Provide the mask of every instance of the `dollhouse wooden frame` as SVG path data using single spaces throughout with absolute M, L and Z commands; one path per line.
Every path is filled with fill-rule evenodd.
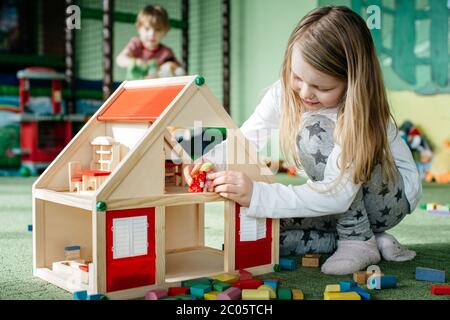
M 265 219 L 266 232 L 262 238 L 251 241 L 240 241 L 240 205 L 213 193 L 189 193 L 179 170 L 192 160 L 171 134 L 170 127 L 192 128 L 195 121 L 201 120 L 203 127 L 227 128 L 227 169 L 243 171 L 254 181 L 273 182 L 272 172 L 264 163 L 208 88 L 200 76 L 183 77 L 124 82 L 111 96 L 33 185 L 33 274 L 71 292 L 85 289 L 90 292 L 106 294 L 110 299 L 126 299 L 143 297 L 148 290 L 178 285 L 185 280 L 245 269 L 256 275 L 271 272 L 279 257 L 279 220 Z M 78 161 L 84 169 L 89 169 L 95 154 L 92 143 L 98 137 L 111 137 L 119 148 L 120 154 L 117 164 L 94 190 L 80 192 L 69 189 L 69 163 Z M 224 241 L 223 250 L 206 247 L 204 239 L 204 218 L 205 202 L 224 202 Z M 80 246 L 80 259 L 88 265 L 89 283 L 75 283 L 70 281 L 71 276 L 56 272 L 52 267 L 56 262 L 65 260 L 64 247 Z M 184 162 L 181 166 L 166 166 L 169 148 Z

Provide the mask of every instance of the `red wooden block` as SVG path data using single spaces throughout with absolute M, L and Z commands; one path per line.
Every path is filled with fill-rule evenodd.
M 190 288 L 188 287 L 170 287 L 168 290 L 168 296 L 174 296 L 181 295 L 185 295 L 190 293 Z
M 253 278 L 253 275 L 249 272 L 243 269 L 238 270 L 239 278 L 241 281 L 244 280 L 248 280 Z
M 260 286 L 264 284 L 263 280 L 259 279 L 250 279 L 246 280 L 243 280 L 236 282 L 231 286 L 236 287 L 242 290 L 245 289 L 256 289 Z
M 450 295 L 450 285 L 432 285 L 431 289 L 431 293 L 435 295 Z

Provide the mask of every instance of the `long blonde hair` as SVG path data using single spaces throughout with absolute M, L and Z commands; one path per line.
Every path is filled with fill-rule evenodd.
M 381 71 L 370 32 L 364 20 L 358 15 L 348 8 L 339 6 L 318 7 L 306 15 L 298 24 L 290 36 L 284 58 L 281 77 L 283 96 L 283 103 L 280 127 L 280 137 L 281 151 L 285 158 L 297 167 L 301 167 L 295 141 L 301 122 L 302 114 L 305 110 L 298 93 L 293 88 L 291 82 L 291 64 L 294 45 L 298 45 L 306 62 L 319 71 L 344 81 L 347 83 L 346 93 L 339 108 L 334 136 L 335 142 L 339 144 L 342 151 L 339 162 L 340 172 L 337 182 L 341 179 L 346 168 L 352 167 L 352 178 L 355 184 L 369 181 L 375 165 L 381 163 L 384 180 L 394 181 L 395 171 L 393 158 L 390 150 L 387 132 L 391 116 Z

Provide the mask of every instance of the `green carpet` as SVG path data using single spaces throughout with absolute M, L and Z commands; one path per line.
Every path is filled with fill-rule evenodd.
M 0 177 L 0 299 L 72 299 L 70 294 L 46 282 L 32 276 L 32 241 L 31 232 L 27 232 L 27 227 L 31 222 L 31 186 L 35 178 L 10 178 Z M 430 283 L 414 281 L 415 266 L 429 267 L 444 270 L 450 274 L 450 216 L 438 216 L 430 215 L 421 210 L 417 210 L 391 231 L 401 242 L 417 252 L 417 258 L 410 262 L 402 263 L 382 262 L 379 266 L 384 273 L 399 276 L 398 288 L 378 291 L 371 291 L 374 299 L 450 299 L 448 296 L 434 296 L 429 293 Z M 319 269 L 300 268 L 292 272 L 271 273 L 264 277 L 280 277 L 288 287 L 303 289 L 306 299 L 322 299 L 323 289 L 328 284 L 332 284 L 351 277 L 335 277 L 322 274 Z M 208 204 L 205 220 L 205 240 L 208 245 L 220 248 L 223 241 L 223 208 L 220 203 Z M 438 202 L 442 203 L 450 201 L 450 185 L 444 186 L 425 184 L 422 202 Z M 284 175 L 279 175 L 278 182 L 297 184 L 300 180 Z

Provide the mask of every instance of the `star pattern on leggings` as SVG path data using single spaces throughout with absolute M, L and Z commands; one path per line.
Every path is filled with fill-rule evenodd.
M 321 141 L 322 139 L 319 133 L 326 132 L 323 128 L 320 127 L 320 122 L 316 122 L 314 125 L 308 126 L 306 128 L 309 132 L 309 138 L 310 140 L 312 136 L 317 136 Z
M 366 196 L 369 192 L 369 187 L 365 187 L 363 186 L 362 188 L 363 196 Z
M 402 214 L 404 213 L 400 213 L 400 214 L 396 216 L 396 220 L 398 221 L 402 219 L 404 215 Z
M 361 236 L 361 233 L 357 233 L 354 229 L 352 232 L 353 233 L 351 233 L 347 236 L 352 237 L 356 237 Z
M 383 196 L 383 197 L 390 192 L 389 191 L 389 190 L 386 184 L 383 183 L 382 186 L 382 190 L 377 194 L 382 196 Z
M 304 231 L 304 233 L 301 239 L 303 242 L 304 240 L 304 245 L 307 246 L 308 242 L 313 240 L 310 235 L 310 231 Z
M 363 217 L 365 216 L 363 215 L 361 210 L 358 210 L 356 211 L 357 213 L 354 217 L 358 220 Z
M 320 230 L 317 231 L 318 236 L 318 240 L 319 239 L 325 238 L 325 232 Z
M 376 219 L 376 224 L 375 224 L 377 228 L 386 227 L 387 227 L 386 222 L 386 220 L 381 221 L 377 220 Z
M 355 224 L 340 224 L 341 227 L 346 228 L 351 228 L 355 227 Z
M 331 222 L 329 221 L 325 221 L 323 225 L 323 229 L 324 228 L 327 230 L 332 229 L 333 226 Z
M 318 151 L 314 154 L 310 154 L 313 156 L 316 165 L 320 163 L 326 164 L 327 158 L 327 156 L 325 156 L 319 151 L 321 150 L 316 150 Z
M 392 208 L 388 208 L 386 205 L 385 208 L 381 210 L 378 211 L 382 214 L 381 217 L 388 216 L 389 216 L 391 209 Z
M 399 202 L 401 200 L 403 191 L 401 191 L 403 190 L 399 188 L 395 196 L 397 198 L 397 202 Z
M 371 239 L 373 237 L 367 237 L 367 236 L 363 239 L 366 241 Z
M 284 243 L 284 239 L 285 241 L 286 236 L 282 235 L 280 235 L 280 244 L 283 245 Z

